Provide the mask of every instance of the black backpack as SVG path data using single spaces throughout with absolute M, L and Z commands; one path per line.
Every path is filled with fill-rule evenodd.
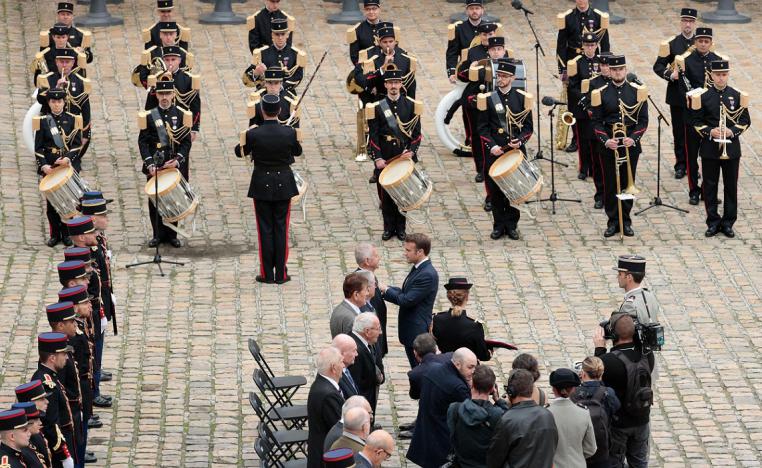
M 590 459 L 607 458 L 609 454 L 610 440 L 610 427 L 611 417 L 604 406 L 604 402 L 607 396 L 607 387 L 601 385 L 591 394 L 586 391 L 579 391 L 586 387 L 580 387 L 572 394 L 570 398 L 573 402 L 586 407 L 589 411 L 593 426 L 596 440 L 597 450 Z
M 643 356 L 636 362 L 629 359 L 626 354 L 619 350 L 613 351 L 613 353 L 625 366 L 627 378 L 627 385 L 625 398 L 622 402 L 622 407 L 625 413 L 631 416 L 638 418 L 646 417 L 650 414 L 650 409 L 653 403 L 653 395 L 651 375 L 651 370 L 646 356 Z

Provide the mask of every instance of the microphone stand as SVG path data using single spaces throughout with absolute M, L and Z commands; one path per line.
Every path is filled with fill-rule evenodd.
M 156 173 L 153 178 L 154 180 L 154 190 L 155 190 L 153 203 L 155 208 L 155 214 L 154 219 L 155 225 L 158 229 L 160 225 L 161 219 L 159 212 L 158 178 L 159 169 L 164 163 L 164 150 L 158 150 L 154 157 L 155 161 Z M 162 269 L 162 263 L 181 266 L 185 263 L 173 261 L 163 260 L 160 251 L 160 246 L 161 242 L 157 242 L 153 259 L 148 261 L 138 262 L 128 265 L 124 268 L 128 268 L 145 265 L 156 264 L 162 277 L 165 276 Z
M 666 118 L 649 94 L 648 98 L 658 115 L 657 122 L 657 186 L 656 195 L 649 205 L 641 210 L 633 214 L 637 216 L 654 207 L 664 207 L 689 214 L 689 211 L 663 202 L 660 196 L 661 151 L 661 144 L 662 122 L 663 122 L 668 126 L 670 126 Z
M 555 109 L 558 104 L 554 104 L 550 109 L 548 113 L 551 140 L 550 151 L 550 157 L 549 161 L 551 164 L 551 193 L 548 198 L 537 200 L 532 200 L 525 202 L 526 204 L 538 202 L 550 201 L 552 205 L 552 214 L 556 214 L 555 202 L 566 202 L 581 203 L 581 199 L 567 199 L 558 197 L 555 186 L 555 165 L 560 163 L 556 162 L 554 158 L 554 146 L 552 143 L 554 140 L 554 119 Z

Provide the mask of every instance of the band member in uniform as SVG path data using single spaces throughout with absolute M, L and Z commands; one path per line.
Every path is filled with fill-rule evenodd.
M 450 309 L 434 315 L 432 323 L 432 333 L 436 340 L 438 349 L 443 353 L 453 352 L 462 347 L 466 347 L 472 350 L 480 362 L 491 360 L 491 353 L 485 341 L 484 329 L 480 322 L 468 316 L 465 309 L 469 296 L 469 291 L 473 285 L 466 278 L 456 277 L 448 280 L 444 287 L 447 291 L 447 297 L 451 305 Z
M 607 84 L 611 81 L 608 60 L 613 54 L 610 52 L 601 52 L 598 57 L 599 61 L 599 74 L 589 79 L 585 79 L 581 81 L 581 91 L 584 93 L 580 100 L 580 106 L 587 115 L 588 120 L 592 118 L 592 113 L 590 105 L 590 95 L 592 90 L 597 89 Z M 591 141 L 591 147 L 593 166 L 593 178 L 595 186 L 594 203 L 594 209 L 602 209 L 604 206 L 603 197 L 604 191 L 602 154 L 605 150 L 594 135 L 592 120 L 590 120 L 588 137 Z
M 463 57 L 463 51 L 469 49 L 474 43 L 479 33 L 478 26 L 482 23 L 482 19 L 484 12 L 483 0 L 465 0 L 465 13 L 468 18 L 466 22 L 460 21 L 456 21 L 448 26 L 448 42 L 446 52 L 446 70 L 448 78 L 454 85 L 457 81 L 457 68 Z
M 148 28 L 142 30 L 142 39 L 144 43 L 144 49 L 149 49 L 153 47 L 161 47 L 164 45 L 176 45 L 185 50 L 189 50 L 191 29 L 178 24 L 174 20 L 173 8 L 174 8 L 173 0 L 157 0 L 157 8 L 159 21 Z M 172 37 L 171 43 L 167 38 L 162 39 L 162 29 L 166 29 L 169 25 L 175 33 Z
M 295 18 L 280 9 L 280 0 L 264 0 L 266 6 L 256 13 L 247 17 L 248 37 L 249 48 L 252 54 L 254 50 L 264 46 L 273 46 L 273 40 L 271 28 L 272 20 L 286 20 L 288 25 L 287 44 L 291 47 L 293 38 L 293 32 L 295 29 Z
M 592 119 L 595 137 L 605 148 L 601 155 L 604 168 L 604 203 L 608 221 L 603 237 L 610 237 L 620 232 L 619 220 L 621 208 L 622 232 L 625 236 L 634 236 L 630 214 L 633 203 L 632 199 L 618 201 L 616 187 L 623 189 L 628 185 L 628 173 L 630 169 L 634 181 L 641 146 L 640 141 L 648 126 L 648 117 L 647 88 L 630 83 L 626 79 L 627 70 L 625 56 L 611 56 L 608 61 L 612 79 L 610 83 L 591 92 Z M 613 135 L 614 125 L 624 125 L 624 135 Z M 623 156 L 629 154 L 629 162 L 620 162 L 619 155 Z M 619 175 L 619 186 L 616 178 L 617 170 Z
M 566 85 L 568 78 L 566 62 L 583 53 L 581 40 L 584 33 L 594 33 L 599 43 L 599 52 L 610 51 L 610 44 L 608 31 L 609 23 L 609 14 L 590 7 L 590 0 L 575 0 L 576 8 L 568 10 L 557 15 L 557 22 L 558 30 L 556 48 L 559 74 L 562 82 Z M 565 151 L 572 152 L 577 150 L 577 141 L 573 139 Z
M 682 70 L 680 80 L 681 94 L 682 98 L 698 93 L 712 85 L 710 71 L 711 63 L 722 59 L 722 57 L 711 50 L 713 43 L 713 33 L 712 28 L 698 27 L 694 39 L 694 48 L 690 49 L 676 59 L 677 68 Z M 698 156 L 701 137 L 696 131 L 690 128 L 691 118 L 690 109 L 685 108 L 686 115 L 685 120 L 687 128 L 686 135 L 687 157 L 686 161 L 689 187 L 689 204 L 698 206 L 702 192 L 702 188 L 699 184 Z
M 366 115 L 369 125 L 369 143 L 368 148 L 371 158 L 374 162 L 376 179 L 390 160 L 397 158 L 408 159 L 418 162 L 417 151 L 422 139 L 420 117 L 423 111 L 422 103 L 402 94 L 403 80 L 403 72 L 399 70 L 389 69 L 383 74 L 386 91 L 386 97 L 377 102 L 366 105 Z M 406 217 L 402 215 L 394 201 L 379 183 L 377 189 L 380 200 L 383 219 L 383 227 L 382 240 L 389 240 L 395 233 L 399 240 L 404 240 L 406 235 Z
M 594 143 L 591 125 L 588 114 L 580 105 L 580 101 L 583 95 L 582 88 L 582 81 L 592 79 L 599 74 L 599 59 L 596 55 L 596 50 L 598 46 L 597 37 L 591 33 L 585 33 L 582 38 L 582 44 L 583 54 L 575 57 L 567 62 L 568 86 L 568 109 L 573 115 L 576 120 L 575 131 L 578 144 L 578 179 L 583 180 L 592 175 L 595 168 L 592 161 L 592 147 Z
M 159 105 L 149 111 L 139 113 L 140 129 L 138 143 L 143 165 L 142 171 L 150 179 L 160 170 L 175 168 L 179 170 L 185 179 L 189 181 L 189 155 L 192 144 L 191 138 L 192 118 L 191 112 L 174 104 L 174 81 L 170 80 L 156 82 L 156 92 Z M 175 248 L 181 247 L 182 243 L 177 237 L 177 232 L 163 225 L 161 221 L 157 224 L 152 200 L 149 200 L 149 210 L 153 231 L 153 237 L 149 242 L 149 247 L 154 247 L 161 242 L 167 242 Z
M 667 81 L 666 103 L 670 106 L 671 125 L 674 143 L 675 161 L 674 168 L 676 180 L 684 177 L 686 173 L 686 160 L 687 156 L 686 143 L 686 134 L 687 128 L 685 120 L 686 110 L 686 99 L 680 89 L 680 70 L 673 65 L 676 57 L 683 54 L 693 45 L 697 10 L 692 8 L 682 8 L 680 15 L 680 27 L 681 33 L 669 40 L 662 42 L 659 49 L 659 53 L 653 68 L 656 75 Z
M 80 163 L 82 117 L 64 111 L 66 92 L 57 88 L 47 91 L 47 101 L 50 108 L 50 114 L 33 118 L 33 127 L 36 131 L 35 138 L 35 153 L 38 174 L 44 176 L 51 173 L 56 166 L 70 166 L 79 173 Z M 65 245 L 70 246 L 71 242 L 58 214 L 48 201 L 46 211 L 49 224 L 50 236 L 46 245 L 53 247 L 63 240 Z
M 264 88 L 251 93 L 247 105 L 247 111 L 250 118 L 249 122 L 249 126 L 256 125 L 262 125 L 265 119 L 261 103 L 261 98 L 266 94 L 277 95 L 280 99 L 280 111 L 278 115 L 278 122 L 282 124 L 289 122 L 289 125 L 295 128 L 299 128 L 299 118 L 297 114 L 292 118 L 292 113 L 296 112 L 296 97 L 293 93 L 286 91 L 283 87 L 283 81 L 285 74 L 282 68 L 278 67 L 272 67 L 265 71 L 264 82 L 266 83 Z
M 366 92 L 372 95 L 369 99 L 365 95 L 361 94 L 364 103 L 377 101 L 386 94 L 385 81 L 385 74 L 388 69 L 395 69 L 401 72 L 402 80 L 402 87 L 401 92 L 413 99 L 415 98 L 416 86 L 415 74 L 418 60 L 398 45 L 394 24 L 388 22 L 380 24 L 377 30 L 378 44 L 362 52 L 368 56 L 367 60 L 363 61 L 357 68 L 362 76 L 356 76 L 356 81 Z
M 480 112 L 478 129 L 485 155 L 486 190 L 491 199 L 493 219 L 493 230 L 489 237 L 496 240 L 506 234 L 513 240 L 519 240 L 517 225 L 520 218 L 520 211 L 512 206 L 499 187 L 489 175 L 489 169 L 496 160 L 507 151 L 518 149 L 526 155 L 525 146 L 533 132 L 532 116 L 533 96 L 524 91 L 511 87 L 517 67 L 508 58 L 502 58 L 497 61 L 497 65 L 494 69 L 496 76 L 496 90 L 489 93 L 478 94 L 477 105 Z
M 131 80 L 134 86 L 148 89 L 150 85 L 148 82 L 152 75 L 154 80 L 161 74 L 167 70 L 167 66 L 163 59 L 166 48 L 173 47 L 173 54 L 179 53 L 180 60 L 179 69 L 190 72 L 193 68 L 195 59 L 194 55 L 181 45 L 177 40 L 177 23 L 173 22 L 160 22 L 155 26 L 159 32 L 159 45 L 153 45 L 142 51 L 140 64 L 133 69 Z
M 54 462 L 58 464 L 72 457 L 74 464 L 78 462 L 72 412 L 62 383 L 59 374 L 65 368 L 70 348 L 66 334 L 52 333 L 43 333 L 38 336 L 39 361 L 37 369 L 31 379 L 41 381 L 48 393 L 48 406 L 43 419 L 43 432 L 53 453 Z
M 377 29 L 381 25 L 380 16 L 381 9 L 380 0 L 363 0 L 363 12 L 365 20 L 355 25 L 347 30 L 347 41 L 349 45 L 349 53 L 350 59 L 353 65 L 357 65 L 360 61 L 369 58 L 366 56 L 361 58 L 359 53 L 377 44 Z
M 282 284 L 291 280 L 287 272 L 289 223 L 291 198 L 299 194 L 290 165 L 294 163 L 294 157 L 303 154 L 295 129 L 278 123 L 278 115 L 281 109 L 280 99 L 277 95 L 265 94 L 261 100 L 261 106 L 265 119 L 261 126 L 250 128 L 235 149 L 236 156 L 240 158 L 250 155 L 254 165 L 247 197 L 254 199 L 254 205 L 259 243 L 260 274 L 256 276 L 256 281 L 269 284 Z
M 0 467 L 5 468 L 27 468 L 22 451 L 29 447 L 30 433 L 25 410 L 21 409 L 13 409 L 0 412 Z
M 69 2 L 59 2 L 57 8 L 56 23 L 61 24 L 69 28 L 68 34 L 67 47 L 74 48 L 79 53 L 85 53 L 87 63 L 92 63 L 93 59 L 93 55 L 91 50 L 92 40 L 92 32 L 85 30 L 81 30 L 74 25 L 74 4 Z M 51 31 L 44 31 L 40 33 L 40 46 L 43 47 L 57 48 L 50 32 Z
M 46 38 L 45 45 L 40 46 L 40 51 L 36 53 L 34 58 L 30 66 L 30 71 L 33 75 L 33 83 L 37 83 L 38 76 L 56 70 L 56 50 L 70 48 L 68 45 L 70 27 L 57 23 L 49 30 L 49 37 L 53 44 L 48 47 Z M 78 53 L 76 55 L 83 70 L 86 65 L 86 55 Z
M 288 91 L 293 91 L 300 83 L 303 78 L 303 73 L 306 62 L 306 53 L 289 45 L 288 38 L 290 33 L 288 21 L 284 19 L 274 19 L 271 24 L 273 46 L 265 45 L 253 50 L 251 65 L 244 71 L 242 79 L 245 86 L 259 88 L 263 87 L 265 70 L 272 67 L 281 67 L 285 70 L 284 88 Z
M 10 409 L 17 410 L 24 410 L 27 418 L 30 437 L 28 447 L 21 450 L 22 455 L 25 464 L 27 468 L 49 468 L 52 464 L 49 450 L 44 438 L 41 434 L 42 423 L 41 420 L 41 413 L 34 402 L 13 403 Z
M 726 236 L 730 238 L 735 236 L 733 226 L 737 218 L 737 183 L 741 154 L 740 135 L 747 130 L 751 123 L 748 107 L 749 103 L 749 95 L 727 85 L 731 66 L 728 61 L 720 60 L 711 63 L 711 77 L 712 83 L 702 94 L 691 97 L 691 123 L 695 130 L 701 137 L 699 154 L 702 159 L 703 193 L 707 215 L 706 222 L 708 228 L 704 235 L 711 237 L 721 231 Z M 721 172 L 724 190 L 724 204 L 722 217 L 718 212 L 717 194 Z

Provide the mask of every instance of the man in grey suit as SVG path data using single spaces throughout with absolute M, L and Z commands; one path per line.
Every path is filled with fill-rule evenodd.
M 369 435 L 366 441 L 366 444 L 362 451 L 355 454 L 355 468 L 377 468 L 381 467 L 384 461 L 391 457 L 394 449 L 394 442 L 390 434 L 383 430 L 376 430 Z
M 332 339 L 339 334 L 351 334 L 354 320 L 361 312 L 360 308 L 364 306 L 366 302 L 366 290 L 368 285 L 365 277 L 358 273 L 351 273 L 345 277 L 343 285 L 344 300 L 333 309 L 329 322 Z

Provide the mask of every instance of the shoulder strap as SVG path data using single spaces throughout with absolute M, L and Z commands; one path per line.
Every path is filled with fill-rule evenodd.
M 392 112 L 386 99 L 381 99 L 383 100 L 378 101 L 378 105 L 385 119 L 387 124 L 392 131 L 395 135 L 401 141 L 406 141 L 405 137 L 403 136 L 398 124 L 395 114 Z
M 153 108 L 150 112 L 160 143 L 164 147 L 169 146 L 169 137 L 165 126 L 162 118 L 157 109 L 158 108 Z M 161 124 L 158 123 L 161 122 Z
M 493 91 L 490 95 L 490 99 L 495 109 L 498 119 L 500 123 L 501 127 L 507 131 L 506 109 L 501 100 L 499 96 L 497 91 Z
M 46 118 L 50 133 L 55 144 L 58 149 L 62 149 L 65 147 L 64 142 L 61 136 L 60 131 L 54 118 L 49 114 L 46 117 Z

